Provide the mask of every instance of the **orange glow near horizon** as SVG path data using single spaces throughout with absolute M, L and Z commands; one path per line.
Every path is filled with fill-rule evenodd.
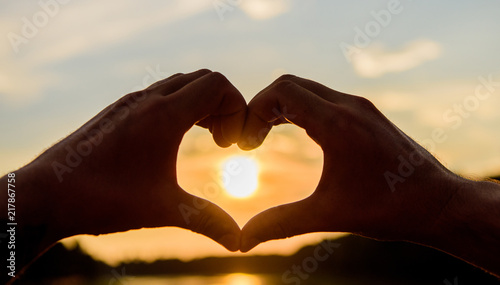
M 273 129 L 260 148 L 250 151 L 243 151 L 234 145 L 228 148 L 219 148 L 214 142 L 209 132 L 196 127 L 187 133 L 180 147 L 177 166 L 179 185 L 188 192 L 209 200 L 222 208 L 242 227 L 255 215 L 271 207 L 304 199 L 314 191 L 321 175 L 322 167 L 322 152 L 319 146 L 310 139 L 303 130 L 295 126 L 280 126 Z M 136 259 L 149 262 L 163 258 L 177 258 L 183 260 L 188 260 L 210 256 L 225 256 L 244 255 L 240 253 L 233 253 L 206 237 L 183 229 L 168 227 L 167 228 L 144 229 L 96 237 L 90 236 L 78 236 L 65 241 L 67 246 L 78 242 L 82 248 L 95 258 L 112 265 Z M 227 193 L 221 173 L 225 161 L 240 157 L 246 158 L 258 164 L 258 185 L 256 190 L 246 198 L 237 198 Z M 273 254 L 290 255 L 303 246 L 317 243 L 324 239 L 343 235 L 332 233 L 317 233 L 263 243 L 245 255 L 261 254 L 259 255 Z

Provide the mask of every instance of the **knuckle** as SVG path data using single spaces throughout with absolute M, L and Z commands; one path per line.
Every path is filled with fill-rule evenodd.
M 291 81 L 296 80 L 297 76 L 290 74 L 285 74 L 283 75 L 282 75 L 276 80 L 277 82 L 284 81 Z
M 141 90 L 142 91 L 138 91 L 130 93 L 124 96 L 119 99 L 114 103 L 113 108 L 114 110 L 121 109 L 125 107 L 130 109 L 138 105 L 139 105 L 139 100 L 136 99 L 139 98 L 144 98 L 144 96 L 147 96 L 147 92 L 145 92 Z
M 211 72 L 207 74 L 209 80 L 214 82 L 219 85 L 224 85 L 229 83 L 228 79 L 221 73 L 219 72 Z
M 196 73 L 200 73 L 207 74 L 212 72 L 211 70 L 206 68 L 204 68 L 197 70 Z
M 355 96 L 354 99 L 357 105 L 363 110 L 375 110 L 377 109 L 373 103 L 369 100 L 366 98 L 358 96 Z
M 150 85 L 148 88 L 153 88 L 164 83 L 169 81 L 173 79 L 184 75 L 184 73 L 176 73 L 164 79 L 159 80 L 156 82 Z
M 296 86 L 296 85 L 297 84 L 290 80 L 281 80 L 276 83 L 274 87 L 275 90 L 281 93 L 285 93 Z

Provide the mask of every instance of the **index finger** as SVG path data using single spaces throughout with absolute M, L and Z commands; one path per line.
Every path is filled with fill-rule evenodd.
M 221 74 L 217 72 L 211 72 L 202 76 L 191 82 L 172 94 L 166 97 L 167 101 L 172 105 L 170 109 L 185 125 L 186 130 L 198 122 L 202 120 L 210 121 L 213 125 L 210 129 L 217 144 L 221 146 L 228 146 L 238 141 L 242 131 L 245 119 L 247 107 L 245 100 L 239 91 Z
M 313 139 L 317 137 L 324 120 L 331 111 L 331 106 L 335 104 L 328 101 L 291 80 L 282 80 L 272 84 L 257 95 L 248 105 L 248 112 L 244 128 L 240 140 L 238 144 L 241 149 L 252 149 L 260 146 L 273 125 L 290 122 L 304 128 Z

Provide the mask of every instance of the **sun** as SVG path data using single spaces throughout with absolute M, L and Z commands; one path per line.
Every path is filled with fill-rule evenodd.
M 230 196 L 237 198 L 245 198 L 250 196 L 257 190 L 258 184 L 258 173 L 259 169 L 256 160 L 247 156 L 231 156 L 224 161 L 222 165 L 222 182 L 225 189 Z

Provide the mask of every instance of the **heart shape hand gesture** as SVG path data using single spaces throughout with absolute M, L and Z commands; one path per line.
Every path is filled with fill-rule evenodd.
M 156 83 L 144 90 L 127 95 L 105 109 L 77 131 L 42 155 L 38 160 L 50 161 L 53 168 L 44 177 L 59 178 L 51 183 L 52 195 L 41 198 L 48 201 L 59 200 L 63 208 L 49 214 L 51 219 L 59 221 L 56 239 L 82 233 L 100 234 L 144 227 L 175 226 L 189 229 L 208 236 L 232 251 L 238 250 L 247 251 L 263 241 L 319 231 L 335 231 L 352 232 L 380 238 L 410 235 L 433 223 L 446 201 L 440 197 L 433 198 L 435 205 L 426 205 L 425 215 L 415 215 L 407 203 L 417 189 L 412 189 L 413 181 L 423 180 L 436 172 L 446 174 L 446 170 L 429 154 L 399 130 L 366 99 L 337 92 L 315 82 L 290 75 L 281 77 L 261 92 L 247 105 L 241 94 L 223 75 L 205 69 L 189 74 L 177 74 Z M 310 137 L 320 145 L 324 152 L 324 171 L 316 190 L 310 197 L 301 201 L 269 209 L 252 218 L 241 231 L 233 219 L 219 207 L 206 200 L 192 196 L 179 187 L 176 177 L 176 164 L 178 148 L 184 134 L 195 124 L 209 129 L 215 142 L 223 148 L 237 142 L 241 149 L 251 149 L 259 146 L 267 133 L 269 124 L 279 124 L 289 122 L 305 129 Z M 396 186 L 405 188 L 391 193 L 384 171 L 397 172 L 401 157 L 419 162 L 418 170 Z M 84 150 L 86 145 L 93 150 L 87 156 L 83 156 L 79 165 L 65 164 L 69 153 Z M 196 209 L 203 208 L 198 215 L 192 215 L 188 221 L 182 216 L 181 204 Z M 280 111 L 283 117 L 276 119 L 276 110 Z M 442 175 L 443 179 L 451 179 L 453 175 Z M 63 164 L 58 169 L 54 161 Z M 98 135 L 98 130 L 104 134 L 101 139 Z M 72 168 L 64 172 L 64 166 Z
M 241 94 L 223 75 L 207 70 L 202 70 L 187 74 L 177 74 L 156 83 L 144 90 L 127 95 L 105 109 L 75 132 L 48 150 L 30 164 L 18 171 L 18 176 L 31 177 L 44 191 L 26 190 L 24 201 L 29 207 L 19 208 L 18 217 L 29 224 L 46 226 L 45 247 L 62 238 L 78 234 L 102 234 L 146 227 L 176 226 L 204 234 L 232 251 L 240 250 L 244 252 L 267 240 L 284 238 L 305 233 L 343 231 L 386 240 L 410 240 L 430 245 L 427 233 L 432 230 L 439 231 L 457 205 L 454 199 L 458 186 L 467 182 L 441 165 L 435 158 L 395 126 L 369 101 L 363 98 L 338 92 L 313 81 L 289 75 L 282 76 L 262 91 L 247 104 Z M 232 218 L 215 204 L 187 193 L 177 184 L 176 167 L 178 147 L 185 133 L 194 125 L 208 128 L 218 146 L 227 147 L 234 143 L 247 150 L 258 147 L 269 131 L 269 125 L 291 123 L 305 129 L 310 138 L 320 145 L 324 153 L 323 173 L 314 193 L 306 199 L 266 210 L 252 218 L 241 230 Z M 201 210 L 187 221 L 179 208 L 180 204 Z M 55 202 L 59 206 L 48 209 L 45 205 Z M 276 118 L 276 110 L 280 111 L 281 117 Z

